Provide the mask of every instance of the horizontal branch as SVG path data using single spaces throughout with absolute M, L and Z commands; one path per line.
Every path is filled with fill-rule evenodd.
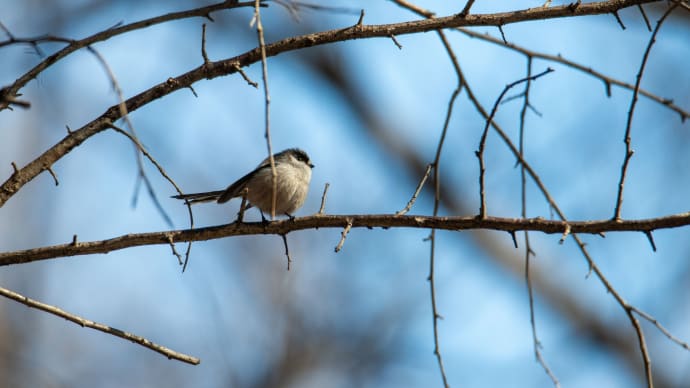
M 203 241 L 233 236 L 260 235 L 282 235 L 301 230 L 323 228 L 369 228 L 380 227 L 385 228 L 400 227 L 447 230 L 454 231 L 483 229 L 509 232 L 522 231 L 535 231 L 551 234 L 577 233 L 588 234 L 602 234 L 608 232 L 637 232 L 650 233 L 655 230 L 680 227 L 690 225 L 690 212 L 656 218 L 631 220 L 558 221 L 539 218 L 522 219 L 494 217 L 455 217 L 375 215 L 317 215 L 269 222 L 235 223 L 201 228 L 132 234 L 124 235 L 110 239 L 86 242 L 73 241 L 66 244 L 16 251 L 0 253 L 0 266 L 24 263 L 61 257 L 105 253 L 132 247 L 163 244 L 168 245 L 173 242 Z
M 575 16 L 595 15 L 608 13 L 639 4 L 656 2 L 661 0 L 613 0 L 593 3 L 581 4 L 576 7 L 566 5 L 546 8 L 541 7 L 515 11 L 491 14 L 465 15 L 458 14 L 445 17 L 391 24 L 377 25 L 362 25 L 287 38 L 265 46 L 265 53 L 267 57 L 308 47 L 349 40 L 409 34 L 466 26 L 494 26 L 520 22 Z M 88 138 L 106 129 L 123 116 L 119 104 L 110 107 L 106 112 L 78 130 L 72 132 L 37 158 L 10 176 L 0 187 L 0 207 L 26 184 Z M 187 88 L 199 80 L 210 79 L 235 73 L 240 69 L 261 60 L 261 51 L 258 47 L 241 55 L 221 61 L 205 63 L 193 70 L 174 78 L 169 79 L 125 101 L 127 112 L 131 113 L 150 102 L 183 88 Z

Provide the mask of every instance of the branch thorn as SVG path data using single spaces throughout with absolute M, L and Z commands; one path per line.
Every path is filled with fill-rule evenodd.
M 515 230 L 512 230 L 508 232 L 511 236 L 513 242 L 516 249 L 518 248 L 518 243 L 516 238 L 516 234 Z
M 361 9 L 360 14 L 358 21 L 354 27 L 357 29 L 361 29 L 363 24 L 363 20 L 365 13 L 364 9 Z
M 652 233 L 652 230 L 648 230 L 644 232 L 647 237 L 654 253 L 658 250 L 657 249 Z
M 53 178 L 56 186 L 60 185 L 57 177 L 55 173 L 50 166 L 45 167 L 45 168 L 50 174 Z

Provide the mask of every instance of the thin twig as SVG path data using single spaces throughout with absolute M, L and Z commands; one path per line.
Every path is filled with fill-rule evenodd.
M 248 189 L 249 188 L 245 187 L 242 192 L 242 200 L 238 211 L 237 218 L 236 222 L 242 223 L 243 221 L 244 215 L 246 210 L 249 203 L 247 199 Z
M 0 21 L 0 29 L 2 29 L 10 39 L 11 40 L 15 39 L 14 38 L 14 36 L 8 28 Z
M 484 219 L 486 215 L 485 177 L 485 165 L 483 156 L 485 148 L 485 144 L 489 129 L 502 99 L 509 90 L 518 84 L 529 81 L 533 81 L 553 71 L 551 68 L 547 68 L 546 70 L 533 76 L 523 78 L 506 85 L 494 104 L 490 114 L 487 118 L 484 130 L 481 136 L 478 150 L 476 151 L 476 155 L 479 160 L 480 170 L 479 176 L 480 196 L 480 201 L 479 218 Z
M 498 28 L 502 38 L 503 42 L 506 44 L 508 43 L 502 27 L 501 25 L 498 25 Z
M 519 248 L 516 236 L 516 232 L 514 231 L 508 232 L 510 235 L 513 242 L 515 248 L 517 249 Z
M 34 300 L 7 289 L 0 287 L 0 295 L 18 302 L 25 305 L 54 315 L 65 319 L 83 327 L 94 329 L 132 342 L 152 350 L 161 354 L 170 359 L 174 359 L 194 365 L 198 365 L 200 361 L 198 358 L 174 351 L 164 346 L 155 343 L 143 337 L 133 334 L 102 324 L 81 317 L 67 312 L 57 307 Z
M 353 221 L 348 219 L 346 225 L 341 233 L 341 238 L 335 248 L 335 252 L 338 253 L 342 248 L 344 244 L 345 240 L 353 225 Z
M 46 58 L 35 66 L 30 70 L 15 80 L 13 84 L 6 88 L 0 90 L 0 96 L 5 95 L 13 96 L 24 86 L 53 64 L 73 53 L 94 43 L 106 40 L 118 35 L 132 31 L 175 20 L 197 17 L 204 17 L 208 18 L 211 13 L 219 10 L 244 7 L 254 7 L 254 1 L 233 2 L 229 1 L 223 1 L 212 5 L 167 14 L 112 28 L 106 29 L 95 34 L 80 40 L 69 40 L 69 44 L 62 49 Z M 0 97 L 0 110 L 3 110 L 7 105 Z M 268 5 L 262 2 L 262 7 Z
M 391 34 L 390 37 L 398 49 L 402 50 L 403 48 L 403 47 L 398 41 L 395 36 L 396 35 Z
M 204 61 L 204 65 L 210 63 L 206 50 L 206 23 L 202 23 L 202 32 L 201 51 L 202 57 Z
M 439 211 L 441 200 L 441 180 L 440 171 L 441 157 L 454 107 L 456 101 L 465 84 L 458 60 L 444 32 L 439 30 L 437 33 L 443 45 L 450 60 L 457 78 L 457 83 L 456 87 L 452 93 L 446 110 L 446 114 L 443 126 L 438 142 L 433 163 L 432 164 L 434 171 L 434 201 L 433 216 L 437 216 Z M 432 229 L 429 236 L 430 243 L 429 272 L 427 279 L 429 283 L 432 314 L 434 345 L 434 352 L 442 379 L 445 388 L 449 387 L 448 379 L 446 374 L 440 347 L 440 342 L 438 328 L 438 321 L 441 317 L 438 311 L 436 300 L 435 276 L 436 246 L 436 229 Z M 432 14 L 429 18 L 433 18 Z
M 288 272 L 290 270 L 290 266 L 292 262 L 291 256 L 289 250 L 287 239 L 287 234 L 281 234 L 282 240 L 284 244 L 286 259 L 287 257 L 287 268 Z
M 560 383 L 555 374 L 547 364 L 541 352 L 541 344 L 537 332 L 534 303 L 534 295 L 530 272 L 530 263 L 531 257 L 535 255 L 530 243 L 529 235 L 529 231 L 524 231 L 525 253 L 525 280 L 528 292 L 530 316 L 530 320 L 535 358 L 556 388 L 560 388 Z M 523 103 L 520 115 L 519 138 L 519 152 L 521 157 L 525 158 L 525 146 L 524 141 L 526 125 L 526 117 L 527 111 L 530 106 L 530 91 L 532 71 L 532 57 L 527 55 L 527 70 L 526 75 L 527 79 L 523 96 Z M 521 165 L 520 171 L 521 175 L 521 215 L 523 219 L 527 218 L 527 190 L 526 173 L 524 165 Z M 513 239 L 517 249 L 517 242 L 513 232 Z
M 656 253 L 657 249 L 653 236 L 653 235 L 651 230 L 649 230 L 644 232 L 647 237 L 650 244 L 654 253 L 655 251 Z
M 652 28 L 650 22 L 642 5 L 637 5 L 638 9 L 640 12 L 644 20 L 646 26 L 649 32 L 653 31 L 652 30 Z
M 469 14 L 471 8 L 475 1 L 476 0 L 468 0 L 465 6 L 461 12 L 460 15 L 464 17 L 465 16 Z
M 147 191 L 158 211 L 169 226 L 173 226 L 172 220 L 161 204 L 156 194 L 153 186 L 145 171 L 142 155 L 139 151 L 139 148 L 135 143 L 133 148 L 138 170 L 136 188 L 134 191 L 132 201 L 133 206 L 136 206 L 140 184 L 143 181 L 147 189 Z M 86 47 L 97 59 L 105 70 L 118 99 L 118 106 L 120 111 L 120 115 L 133 138 L 138 139 L 138 135 L 132 122 L 131 122 L 122 90 L 113 71 L 103 56 L 91 46 Z
M 324 12 L 327 12 L 339 14 L 357 14 L 360 12 L 354 8 L 331 6 L 324 5 L 293 0 L 272 0 L 276 3 L 284 7 L 296 21 L 300 21 L 299 14 L 300 9 L 306 9 Z
M 321 199 L 321 204 L 318 212 L 317 215 L 323 215 L 325 210 L 326 197 L 330 184 L 327 182 L 324 187 L 324 190 Z
M 643 333 L 639 323 L 632 314 L 630 310 L 630 306 L 615 289 L 593 260 L 584 243 L 577 234 L 573 233 L 572 236 L 580 251 L 588 264 L 590 272 L 594 272 L 609 294 L 611 294 L 619 305 L 626 313 L 637 335 L 641 355 L 645 368 L 645 373 L 649 384 L 648 388 L 652 388 L 651 377 L 651 365 Z M 576 232 L 573 227 L 572 223 L 569 222 L 539 177 L 531 167 L 520 154 L 510 139 L 500 127 L 495 122 L 491 121 L 493 127 L 509 148 L 513 154 L 525 168 L 532 179 L 537 185 L 549 204 L 550 208 L 554 210 L 564 225 L 570 225 L 573 232 Z M 469 85 L 465 85 L 469 97 L 479 112 L 488 120 L 489 116 L 474 95 Z M 621 221 L 609 220 L 614 224 Z
M 249 85 L 255 87 L 253 88 L 258 88 L 259 84 L 256 82 L 250 79 L 248 76 L 236 62 L 233 66 L 233 67 L 243 78 Z
M 428 164 L 426 168 L 425 173 L 422 178 L 418 184 L 416 189 L 413 195 L 404 208 L 397 212 L 396 211 L 396 216 L 403 215 L 410 211 L 417 198 L 423 187 L 430 174 L 432 168 L 432 164 Z
M 361 28 L 363 24 L 363 20 L 365 15 L 365 13 L 364 9 L 361 9 L 360 12 L 359 18 L 355 26 L 355 28 Z
M 59 182 L 57 176 L 54 171 L 53 171 L 51 166 L 46 166 L 45 170 L 46 169 L 47 170 L 54 180 L 56 186 L 60 185 L 59 184 Z
M 534 51 L 512 43 L 506 43 L 502 40 L 487 34 L 482 34 L 470 29 L 462 28 L 457 28 L 456 30 L 470 37 L 486 41 L 523 54 L 529 57 L 542 59 L 561 64 L 589 75 L 603 81 L 606 87 L 606 93 L 609 98 L 611 95 L 610 86 L 615 85 L 632 91 L 635 87 L 631 84 L 612 78 L 587 66 L 575 62 L 567 59 L 559 55 L 552 55 Z M 684 110 L 674 103 L 672 99 L 661 97 L 654 94 L 644 89 L 640 88 L 638 93 L 674 111 L 679 114 L 682 121 L 690 117 L 690 112 Z
M 266 56 L 273 56 L 304 48 L 363 38 L 388 37 L 392 34 L 401 35 L 465 26 L 491 26 L 536 20 L 547 20 L 563 17 L 576 17 L 609 13 L 615 9 L 622 9 L 640 4 L 652 2 L 657 0 L 620 0 L 615 2 L 599 2 L 582 4 L 574 13 L 566 6 L 551 7 L 546 9 L 532 8 L 528 10 L 482 15 L 472 15 L 465 18 L 459 18 L 455 15 L 427 20 L 378 25 L 368 25 L 361 31 L 350 29 L 337 29 L 283 39 L 266 46 Z M 118 105 L 110 107 L 101 115 L 62 139 L 26 165 L 19 172 L 0 185 L 0 206 L 2 206 L 25 185 L 41 173 L 43 166 L 53 164 L 92 136 L 106 129 L 108 122 L 114 122 L 121 118 Z M 174 78 L 172 83 L 162 82 L 128 99 L 126 105 L 130 113 L 158 99 L 203 79 L 212 79 L 234 73 L 233 63 L 239 63 L 244 67 L 261 60 L 261 50 L 255 48 L 237 56 L 213 63 L 208 66 L 200 66 Z M 0 89 L 0 110 L 3 106 L 2 96 L 13 95 L 35 75 L 30 71 L 10 86 Z M 221 5 L 227 8 L 247 4 L 223 2 Z M 62 56 L 50 56 L 52 61 L 58 61 Z M 185 16 L 176 15 L 181 19 Z M 142 27 L 140 21 L 137 26 Z M 102 35 L 97 36 L 104 39 Z
M 609 294 L 611 294 L 619 305 L 626 313 L 637 335 L 641 356 L 643 360 L 649 388 L 653 386 L 651 378 L 651 365 L 643 333 L 639 323 L 632 314 L 630 310 L 630 306 L 621 296 L 611 284 L 595 263 L 588 251 L 584 243 L 577 234 L 573 233 L 573 238 L 579 249 L 589 266 L 590 272 L 594 272 Z M 474 94 L 470 86 L 467 84 L 465 85 L 468 96 L 475 107 L 486 120 L 491 122 L 492 126 L 514 155 L 525 168 L 525 169 L 536 184 L 549 204 L 550 208 L 556 212 L 563 223 L 571 225 L 543 183 L 541 179 L 520 154 L 519 151 L 499 125 L 492 120 L 489 120 L 489 115 Z M 621 221 L 611 220 L 610 222 L 615 223 Z
M 184 194 L 180 188 L 173 179 L 169 176 L 165 170 L 157 161 L 143 146 L 136 137 L 124 130 L 110 123 L 109 128 L 119 133 L 128 138 L 147 159 L 156 167 L 159 172 L 175 189 L 178 194 L 182 195 Z M 189 202 L 185 201 L 188 211 L 190 225 L 190 229 L 194 229 L 194 219 L 191 205 Z M 185 253 L 185 259 L 182 271 L 185 271 L 190 255 L 192 242 L 190 240 Z
M 436 356 L 443 383 L 445 388 L 450 387 L 446 374 L 440 347 L 440 343 L 438 331 L 438 320 L 442 318 L 438 311 L 436 299 L 435 279 L 436 241 L 436 228 L 431 230 L 429 237 L 430 247 L 429 274 L 427 278 L 429 283 L 432 311 L 434 346 L 434 355 Z M 464 85 L 464 80 L 460 72 L 458 75 L 458 84 L 456 88 L 453 92 L 449 101 L 443 128 L 437 147 L 435 158 L 433 163 L 434 169 L 434 204 L 433 215 L 437 216 L 439 209 L 441 200 L 440 193 L 441 193 L 440 164 L 441 155 L 455 102 Z M 457 70 L 459 68 L 454 54 L 450 45 L 440 30 L 439 34 Z
M 257 36 L 261 55 L 262 71 L 262 77 L 264 89 L 265 101 L 265 137 L 267 146 L 269 162 L 271 167 L 272 191 L 271 219 L 275 219 L 277 202 L 277 171 L 273 154 L 270 127 L 270 95 L 268 83 L 268 74 L 266 48 L 260 10 L 261 0 L 255 0 L 255 11 L 251 24 L 256 22 Z
M 648 58 L 661 26 L 666 19 L 670 14 L 679 4 L 674 2 L 666 11 L 658 21 L 651 36 L 645 51 L 636 77 L 636 81 L 628 113 L 625 132 L 623 140 L 625 144 L 625 154 L 621 169 L 621 174 L 618 186 L 617 198 L 613 218 L 620 221 L 621 215 L 621 208 L 623 200 L 623 194 L 625 181 L 629 162 L 634 152 L 631 147 L 631 131 L 633 116 L 638 98 L 638 94 L 641 82 Z
M 616 20 L 620 27 L 624 30 L 626 29 L 626 27 L 623 22 L 618 13 L 617 10 L 614 10 L 612 13 L 614 16 Z
M 174 241 L 173 240 L 172 235 L 168 235 L 169 244 L 171 248 L 172 254 L 177 257 L 179 265 L 183 265 L 183 263 L 182 256 L 177 252 Z
M 668 339 L 677 344 L 686 350 L 690 351 L 690 345 L 686 342 L 681 340 L 668 331 L 664 326 L 659 323 L 657 319 L 645 312 L 640 310 L 634 306 L 630 306 L 631 310 L 636 313 L 649 322 L 656 326 L 658 330 L 664 334 Z

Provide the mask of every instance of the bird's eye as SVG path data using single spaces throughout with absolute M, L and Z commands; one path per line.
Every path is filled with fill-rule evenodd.
M 296 152 L 295 155 L 294 155 L 297 160 L 303 162 L 307 164 L 309 164 L 309 159 L 307 155 L 303 152 Z

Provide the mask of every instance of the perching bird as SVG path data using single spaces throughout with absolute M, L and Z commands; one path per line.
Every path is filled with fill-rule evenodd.
M 291 148 L 273 155 L 276 173 L 275 214 L 285 214 L 292 218 L 292 213 L 301 207 L 304 203 L 308 192 L 313 165 L 308 156 L 303 150 L 296 148 Z M 218 203 L 224 203 L 233 198 L 246 196 L 250 206 L 256 206 L 262 213 L 262 219 L 264 212 L 271 214 L 273 203 L 273 181 L 272 170 L 269 158 L 266 158 L 252 171 L 239 179 L 224 190 L 172 196 L 173 198 L 185 200 L 192 204 L 202 202 L 216 201 Z

